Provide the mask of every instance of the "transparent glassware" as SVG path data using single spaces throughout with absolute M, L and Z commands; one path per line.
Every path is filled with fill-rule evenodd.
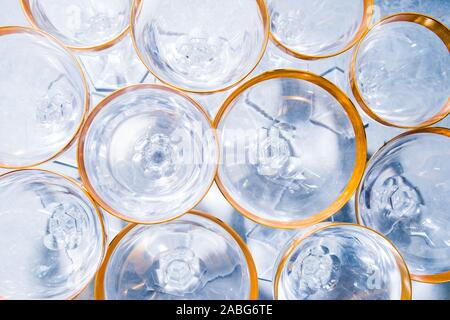
M 90 196 L 75 182 L 52 172 L 28 169 L 28 170 L 13 171 L 0 176 L 0 298 L 9 300 L 66 299 L 74 298 L 90 283 L 101 264 L 105 249 L 105 237 L 100 212 Z
M 89 106 L 89 96 L 87 84 L 81 68 L 75 57 L 57 41 L 50 36 L 39 31 L 25 27 L 0 27 L 0 74 L 4 76 L 0 77 L 0 168 L 19 168 L 35 166 L 52 159 L 68 149 L 75 139 L 83 122 Z
M 400 251 L 405 259 L 412 274 L 412 279 L 425 282 L 442 282 L 450 280 L 450 245 L 448 240 L 450 233 L 450 221 L 448 215 L 450 187 L 450 130 L 442 128 L 426 128 L 405 133 L 393 139 L 376 153 L 370 161 L 356 198 L 358 218 L 361 223 L 386 235 L 396 246 Z
M 359 225 L 343 223 L 324 223 L 300 231 L 297 237 L 280 253 L 274 278 L 274 298 L 283 300 L 411 300 L 411 282 L 408 270 L 403 259 L 395 247 L 380 234 Z
M 100 50 L 110 47 L 124 37 L 129 32 L 129 20 L 132 0 L 21 0 L 22 7 L 31 24 L 35 27 L 55 36 L 71 49 L 82 50 Z
M 133 84 L 140 83 L 151 83 L 149 72 L 137 56 L 131 40 L 131 36 L 127 35 L 120 41 L 111 47 L 100 51 L 84 51 L 76 53 L 86 72 L 86 74 L 92 84 L 93 90 L 97 94 L 105 96 L 120 88 Z
M 447 26 L 450 25 L 450 15 L 448 14 L 450 11 L 450 2 L 447 0 L 376 0 L 376 6 L 380 13 L 382 17 L 397 13 L 404 12 L 413 12 L 426 14 L 434 17 L 446 24 Z
M 373 26 L 363 38 L 355 50 L 351 65 L 350 76 L 352 90 L 356 99 L 364 111 L 373 119 L 385 125 L 403 128 L 415 128 L 426 127 L 439 121 L 450 113 L 450 75 L 448 71 L 450 67 L 450 30 L 442 23 L 431 17 L 415 13 L 400 13 L 386 17 Z
M 161 81 L 182 90 L 200 93 L 223 91 L 233 86 L 247 76 L 256 66 L 264 54 L 269 37 L 269 20 L 266 6 L 264 0 L 229 0 L 225 1 L 207 0 L 175 0 L 171 1 L 157 0 L 136 0 L 132 9 L 131 28 L 132 37 L 138 54 L 143 62 L 152 73 Z
M 198 103 L 183 93 L 163 85 L 141 84 L 126 87 L 115 92 L 101 101 L 89 116 L 81 132 L 78 148 L 78 163 L 82 180 L 84 184 L 95 199 L 104 209 L 122 219 L 133 222 L 146 224 L 157 223 L 177 218 L 197 205 L 210 189 L 216 173 L 219 153 L 216 134 L 206 113 Z
M 95 289 L 95 298 L 101 300 L 221 300 L 233 300 L 256 299 L 258 295 L 258 288 L 256 270 L 251 255 L 242 239 L 229 226 L 212 216 L 197 211 L 193 211 L 174 221 L 156 225 L 130 225 L 119 233 L 110 246 L 103 264 L 96 278 Z
M 271 26 L 271 39 L 280 49 L 293 56 L 301 59 L 312 60 L 336 56 L 348 50 L 357 43 L 369 26 L 372 17 L 374 0 L 343 0 L 339 1 L 331 0 L 268 0 Z
M 221 149 L 221 160 L 216 181 L 223 194 L 237 210 L 251 220 L 270 227 L 295 228 L 307 226 L 323 221 L 340 210 L 350 198 L 356 189 L 363 174 L 366 161 L 366 141 L 361 119 L 350 99 L 338 88 L 326 79 L 308 72 L 284 69 L 267 72 L 253 78 L 242 85 L 231 94 L 222 106 L 214 122 L 217 132 Z

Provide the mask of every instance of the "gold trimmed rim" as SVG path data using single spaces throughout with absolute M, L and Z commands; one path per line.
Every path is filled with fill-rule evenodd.
M 260 12 L 264 30 L 264 39 L 260 54 L 253 67 L 240 78 L 229 85 L 218 89 L 200 90 L 190 89 L 175 85 L 165 80 L 154 71 L 146 62 L 138 47 L 137 40 L 135 36 L 135 25 L 137 13 L 141 6 L 143 0 L 133 0 L 133 3 L 131 11 L 130 27 L 130 31 L 132 42 L 138 57 L 151 74 L 162 83 L 181 91 L 198 94 L 209 94 L 227 91 L 240 83 L 250 75 L 256 68 L 262 59 L 266 51 L 270 36 L 270 22 L 268 10 L 265 0 L 255 0 L 260 10 Z
M 420 25 L 426 28 L 439 37 L 450 53 L 450 30 L 447 26 L 431 16 L 414 12 L 404 12 L 390 15 L 380 20 L 365 32 L 357 46 L 353 54 L 350 69 L 350 85 L 354 96 L 358 103 L 366 114 L 374 120 L 384 125 L 394 127 L 405 129 L 417 129 L 435 124 L 450 114 L 450 96 L 447 100 L 438 113 L 430 118 L 416 125 L 404 125 L 386 120 L 373 111 L 369 104 L 365 100 L 360 90 L 356 76 L 356 65 L 360 49 L 365 39 L 370 32 L 377 28 L 387 24 L 398 22 L 408 22 Z
M 99 51 L 107 49 L 113 46 L 117 43 L 121 41 L 128 33 L 130 29 L 129 23 L 122 31 L 113 38 L 105 42 L 96 45 L 86 46 L 78 46 L 63 44 L 68 48 L 72 50 L 81 52 L 92 51 Z M 30 6 L 29 0 L 20 0 L 21 6 L 25 15 L 30 23 L 34 28 L 39 30 L 43 30 L 39 25 L 34 17 L 33 13 Z
M 206 196 L 213 184 L 218 171 L 218 164 L 220 156 L 220 151 L 216 129 L 215 129 L 209 116 L 202 106 L 195 100 L 185 93 L 172 88 L 166 85 L 160 84 L 135 84 L 117 90 L 99 102 L 89 115 L 82 127 L 77 147 L 77 155 L 78 171 L 83 184 L 99 206 L 109 213 L 118 218 L 125 221 L 136 224 L 158 224 L 168 222 L 179 218 L 189 211 L 196 207 Z M 119 97 L 133 91 L 142 89 L 153 89 L 166 91 L 180 96 L 188 101 L 204 115 L 210 125 L 214 138 L 217 152 L 213 177 L 203 196 L 189 209 L 174 216 L 167 219 L 152 221 L 139 220 L 131 218 L 113 208 L 96 192 L 95 188 L 91 183 L 85 165 L 85 145 L 88 132 L 96 116 L 114 100 Z
M 291 78 L 306 81 L 316 85 L 328 92 L 341 105 L 352 125 L 355 134 L 356 144 L 356 155 L 353 173 L 344 190 L 339 196 L 329 207 L 318 213 L 308 218 L 300 220 L 288 222 L 284 222 L 262 218 L 257 213 L 253 213 L 246 209 L 237 202 L 222 182 L 220 176 L 220 169 L 216 177 L 216 182 L 221 192 L 231 205 L 240 213 L 249 219 L 257 223 L 271 228 L 292 229 L 305 227 L 313 225 L 327 219 L 336 213 L 348 202 L 360 183 L 365 170 L 367 155 L 367 144 L 365 132 L 362 121 L 358 112 L 351 101 L 336 85 L 324 78 L 315 74 L 309 72 L 292 69 L 279 69 L 263 73 L 249 80 L 236 89 L 226 100 L 221 107 L 214 121 L 214 126 L 217 130 L 228 109 L 233 106 L 233 102 L 243 92 L 257 84 L 268 80 L 280 78 Z M 219 145 L 221 145 L 220 138 Z
M 273 289 L 274 299 L 278 301 L 278 295 L 279 283 L 283 269 L 289 258 L 295 250 L 305 239 L 318 232 L 329 228 L 345 226 L 350 227 L 355 227 L 365 229 L 377 235 L 386 241 L 387 245 L 387 248 L 394 257 L 397 263 L 398 268 L 400 272 L 402 289 L 400 300 L 412 300 L 412 286 L 411 277 L 405 261 L 400 253 L 391 240 L 384 235 L 375 230 L 374 230 L 362 225 L 350 223 L 322 223 L 324 224 L 317 225 L 313 227 L 304 234 L 297 237 L 293 240 L 282 254 L 278 261 L 279 263 L 276 270 L 273 283 Z
M 388 142 L 383 145 L 371 158 L 368 162 L 367 168 L 370 168 L 372 164 L 375 160 L 385 149 L 385 148 L 394 143 L 405 137 L 413 135 L 422 133 L 435 134 L 445 136 L 450 138 L 450 129 L 438 127 L 427 127 L 429 128 L 424 128 L 412 130 L 401 134 L 395 137 Z M 411 279 L 418 282 L 436 284 L 442 283 L 450 281 L 450 270 L 448 271 L 436 274 L 420 275 L 411 273 Z M 364 226 L 359 208 L 359 198 L 361 191 L 362 183 L 365 179 L 365 175 L 362 180 L 360 185 L 356 191 L 355 200 L 355 207 L 356 217 L 358 224 Z
M 364 0 L 363 17 L 358 30 L 352 40 L 342 49 L 336 52 L 328 54 L 320 55 L 316 55 L 306 54 L 290 48 L 286 45 L 278 38 L 277 38 L 273 32 L 270 33 L 270 38 L 275 45 L 281 50 L 285 53 L 290 55 L 296 58 L 306 60 L 315 60 L 328 58 L 337 56 L 347 51 L 353 47 L 363 36 L 370 25 L 372 19 L 374 8 L 374 0 Z
M 223 228 L 236 242 L 242 251 L 246 260 L 249 272 L 250 290 L 249 300 L 257 300 L 258 296 L 258 280 L 256 267 L 252 256 L 247 246 L 240 236 L 228 225 L 221 220 L 209 214 L 196 210 L 190 210 L 187 214 L 201 217 L 211 221 Z M 99 270 L 95 279 L 94 296 L 96 300 L 105 300 L 105 294 L 104 283 L 106 271 L 110 258 L 121 241 L 131 230 L 138 226 L 137 224 L 130 224 L 120 231 L 112 241 L 109 246 L 103 263 Z
M 51 35 L 39 30 L 28 27 L 14 26 L 5 26 L 0 28 L 0 37 L 6 35 L 20 33 L 36 34 L 43 37 L 47 40 L 60 47 L 72 60 L 75 66 L 79 70 L 79 74 L 83 83 L 85 100 L 81 117 L 78 126 L 73 135 L 66 144 L 50 157 L 33 164 L 17 166 L 9 165 L 0 163 L 0 168 L 15 170 L 20 169 L 25 169 L 37 166 L 52 160 L 67 151 L 74 143 L 86 118 L 90 104 L 90 92 L 84 71 L 80 63 L 73 53 L 66 48 L 63 43 Z
M 107 242 L 105 225 L 103 220 L 103 216 L 99 208 L 94 200 L 84 187 L 72 178 L 62 174 L 50 170 L 42 169 L 38 169 L 29 168 L 25 169 L 21 169 L 15 170 L 0 174 L 0 180 L 6 176 L 21 172 L 36 172 L 45 173 L 59 177 L 69 182 L 77 189 L 81 190 L 83 194 L 87 197 L 89 201 L 95 210 L 100 223 L 102 240 L 102 250 L 101 255 L 102 259 L 98 263 L 95 269 L 96 271 L 90 278 L 86 285 L 78 291 L 64 299 L 67 300 L 73 300 L 80 296 L 89 286 L 91 282 L 95 279 L 96 274 L 99 270 L 103 262 L 106 252 L 106 242 Z

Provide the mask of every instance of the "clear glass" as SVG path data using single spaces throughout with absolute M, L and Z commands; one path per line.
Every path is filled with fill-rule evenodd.
M 416 275 L 429 275 L 442 273 L 450 270 L 450 222 L 448 210 L 450 206 L 450 130 L 445 129 L 448 136 L 429 132 L 422 132 L 406 135 L 391 142 L 384 147 L 372 158 L 360 188 L 358 203 L 359 215 L 362 223 L 386 235 L 399 249 L 406 261 L 411 272 Z
M 0 12 L 0 26 L 25 26 L 30 25 L 21 7 L 20 1 L 0 0 L 0 5 L 2 9 Z
M 32 16 L 32 21 L 41 29 L 51 34 L 59 39 L 67 45 L 75 47 L 86 47 L 99 46 L 115 39 L 128 28 L 132 0 L 28 0 L 24 1 Z
M 392 124 L 404 126 L 417 126 L 438 114 L 448 101 L 450 89 L 450 55 L 446 44 L 432 31 L 422 25 L 410 22 L 398 21 L 379 25 L 370 31 L 363 40 L 357 53 L 355 68 L 355 77 L 361 96 L 372 112 L 382 119 Z
M 374 232 L 356 225 L 335 224 L 327 227 L 319 227 L 319 230 L 308 235 L 286 256 L 286 252 L 282 252 L 283 261 L 282 270 L 278 269 L 279 274 L 277 295 L 279 300 L 398 300 L 402 298 L 405 266 L 397 264 L 399 255 L 394 253 L 394 247 L 386 240 Z M 311 233 L 307 229 L 304 234 Z
M 0 177 L 0 299 L 71 299 L 84 289 L 93 278 L 103 258 L 104 250 L 104 238 L 102 224 L 96 207 L 84 191 L 74 183 L 58 175 L 45 171 L 26 170 L 11 172 Z
M 104 291 L 105 299 L 112 300 L 171 300 L 175 299 L 194 300 L 240 300 L 249 299 L 251 288 L 251 274 L 246 257 L 235 238 L 231 236 L 227 230 L 214 221 L 203 216 L 188 214 L 177 220 L 164 224 L 149 226 L 136 226 L 123 236 L 118 243 L 109 259 L 104 276 Z
M 186 96 L 166 87 L 154 85 L 136 85 L 119 91 L 105 99 L 89 117 L 88 122 L 82 133 L 82 145 L 79 146 L 84 182 L 102 206 L 110 212 L 128 221 L 152 223 L 173 219 L 191 209 L 200 201 L 210 188 L 216 172 L 218 157 L 217 140 L 209 119 L 199 105 Z
M 246 242 L 252 254 L 258 273 L 258 278 L 271 283 L 273 275 L 274 267 L 276 267 L 277 259 L 281 250 L 283 250 L 287 243 L 291 241 L 294 236 L 298 233 L 297 230 L 290 230 L 269 228 L 256 223 L 246 235 Z
M 31 166 L 45 161 L 56 155 L 72 142 L 82 123 L 88 105 L 86 83 L 80 67 L 75 58 L 60 45 L 45 35 L 31 29 L 19 27 L 5 27 L 0 29 L 0 109 L 0 167 L 22 167 Z
M 225 1 L 209 0 L 144 0 L 136 2 L 136 13 L 132 21 L 132 25 L 136 47 L 145 64 L 159 79 L 176 87 L 195 92 L 220 90 L 233 85 L 250 73 L 262 56 L 268 39 L 268 25 L 264 2 L 259 0 L 229 0 Z
M 357 146 L 354 128 L 344 108 L 329 92 L 317 85 L 301 79 L 282 77 L 256 83 L 239 94 L 231 103 L 221 117 L 217 127 L 222 153 L 218 176 L 229 198 L 245 211 L 252 213 L 265 224 L 293 223 L 310 218 L 330 207 L 346 188 L 355 169 Z
M 357 35 L 364 20 L 365 10 L 365 0 L 268 0 L 271 24 L 271 31 L 276 40 L 289 50 L 305 55 L 312 56 L 325 56 L 337 53 L 347 48 L 353 41 Z

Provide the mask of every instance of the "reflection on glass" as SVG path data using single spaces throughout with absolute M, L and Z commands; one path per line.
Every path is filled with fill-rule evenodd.
M 104 242 L 103 227 L 97 207 L 79 186 L 61 176 L 46 171 L 34 170 L 13 171 L 0 177 L 0 299 L 64 299 L 73 298 L 85 288 L 93 277 L 103 258 Z
M 299 58 L 308 59 L 324 58 L 337 55 L 351 48 L 359 39 L 367 28 L 371 18 L 373 7 L 373 0 L 342 0 L 338 1 L 332 0 L 269 0 L 268 4 L 270 15 L 272 38 L 276 44 L 288 53 Z
M 412 274 L 414 279 L 430 282 L 438 282 L 450 279 L 450 225 L 448 211 L 450 204 L 450 129 L 431 128 L 411 132 L 394 139 L 380 150 L 372 159 L 360 188 L 357 200 L 360 222 L 386 235 L 398 248 L 404 257 Z
M 332 224 L 325 223 L 301 231 L 298 237 L 281 252 L 274 280 L 274 292 L 275 298 L 283 300 L 394 300 L 411 298 L 411 284 L 408 271 L 403 260 L 391 243 L 375 232 L 357 225 L 336 223 Z
M 174 0 L 170 1 L 156 0 L 140 0 L 135 2 L 131 19 L 133 37 L 138 53 L 145 64 L 161 81 L 185 90 L 197 92 L 209 92 L 222 90 L 231 86 L 238 82 L 251 72 L 261 58 L 267 44 L 269 33 L 268 17 L 264 1 L 260 0 L 229 0 L 225 1 L 209 0 Z
M 253 261 L 244 243 L 232 229 L 220 221 L 208 215 L 200 213 L 189 213 L 181 218 L 164 224 L 145 226 L 131 226 L 123 230 L 113 242 L 108 252 L 105 262 L 96 279 L 96 298 L 112 300 L 171 300 L 176 299 L 197 300 L 230 300 L 255 299 L 257 295 L 257 279 Z
M 450 39 L 450 32 L 448 28 L 433 18 L 413 13 L 402 13 L 385 18 L 372 28 L 368 34 L 364 37 L 354 55 L 352 66 L 351 75 L 353 93 L 362 107 L 371 117 L 385 125 L 404 127 L 420 127 L 429 125 L 438 121 L 447 115 L 450 111 Z
M 129 24 L 129 19 L 132 0 L 21 0 L 25 12 L 31 23 L 38 28 L 53 35 L 68 46 L 75 49 L 101 49 L 112 45 L 127 32 Z
M 17 27 L 0 27 L 0 167 L 14 168 L 32 166 L 46 161 L 54 157 L 69 146 L 74 139 L 84 119 L 84 115 L 87 110 L 89 102 L 85 79 L 77 61 L 69 52 L 47 35 L 29 28 Z
M 279 70 L 262 74 L 246 83 L 235 91 L 227 100 L 216 118 L 216 123 L 222 155 L 218 175 L 218 184 L 229 201 L 242 213 L 253 220 L 270 226 L 291 228 L 313 224 L 326 219 L 337 211 L 347 202 L 362 176 L 366 158 L 366 143 L 361 121 L 351 101 L 336 87 L 325 79 L 307 72 L 286 70 Z
M 216 135 L 206 114 L 196 102 L 184 94 L 165 86 L 148 84 L 131 86 L 117 91 L 103 100 L 90 115 L 82 131 L 78 151 L 78 161 L 83 182 L 103 208 L 115 215 L 128 221 L 147 223 L 156 223 L 176 218 L 192 208 L 203 198 L 212 184 L 216 171 L 218 159 L 218 151 Z

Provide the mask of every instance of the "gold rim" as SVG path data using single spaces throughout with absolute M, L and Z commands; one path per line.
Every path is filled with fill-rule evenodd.
M 215 223 L 224 229 L 228 233 L 230 234 L 239 246 L 245 257 L 247 264 L 249 273 L 250 289 L 249 300 L 257 300 L 258 296 L 258 280 L 256 267 L 252 256 L 247 246 L 240 236 L 229 226 L 221 220 L 209 214 L 196 210 L 190 210 L 187 214 L 198 216 L 209 220 Z M 121 240 L 133 229 L 139 225 L 135 224 L 130 224 L 120 231 L 116 237 L 114 238 L 109 246 L 103 263 L 99 270 L 95 279 L 94 295 L 96 300 L 105 300 L 104 280 L 107 267 L 111 257 Z
M 0 174 L 0 179 L 4 178 L 5 176 L 21 172 L 29 171 L 34 172 L 41 172 L 46 173 L 57 176 L 64 179 L 68 181 L 78 189 L 82 191 L 94 208 L 97 214 L 98 218 L 100 222 L 102 237 L 102 252 L 101 256 L 104 257 L 100 260 L 95 269 L 98 272 L 103 262 L 106 252 L 106 231 L 104 222 L 102 214 L 99 208 L 94 200 L 88 192 L 78 182 L 71 178 L 67 176 L 50 170 L 42 169 L 36 169 L 30 168 L 28 169 L 20 169 Z M 96 271 L 85 286 L 74 294 L 73 294 L 64 300 L 74 300 L 86 290 L 96 275 Z
M 434 134 L 442 135 L 450 138 L 450 129 L 437 127 L 430 128 L 423 128 L 409 131 L 401 134 L 395 137 L 385 144 L 372 156 L 367 165 L 369 169 L 371 165 L 379 155 L 386 147 L 395 142 L 403 138 L 411 135 L 423 133 Z M 437 274 L 423 275 L 411 274 L 412 280 L 419 282 L 436 284 L 450 281 L 450 269 L 449 271 Z M 356 191 L 355 200 L 355 206 L 356 218 L 359 225 L 364 225 L 359 208 L 359 202 L 358 200 L 361 192 L 362 182 Z M 364 180 L 364 176 L 362 180 Z
M 206 112 L 200 104 L 188 95 L 182 92 L 165 85 L 155 84 L 137 84 L 122 88 L 114 92 L 102 100 L 90 113 L 81 130 L 80 136 L 77 147 L 77 156 L 78 170 L 83 184 L 95 200 L 104 210 L 120 219 L 137 224 L 157 224 L 171 221 L 180 217 L 195 207 L 204 199 L 211 188 L 218 170 L 218 161 L 220 156 L 220 152 L 217 134 L 210 118 Z M 94 186 L 92 185 L 88 176 L 85 164 L 85 144 L 89 128 L 90 128 L 95 118 L 99 112 L 109 105 L 110 102 L 119 97 L 130 92 L 141 89 L 153 89 L 162 90 L 176 94 L 186 99 L 202 113 L 208 121 L 214 136 L 217 153 L 213 177 L 204 195 L 190 208 L 184 212 L 179 213 L 175 216 L 168 219 L 158 220 L 152 222 L 139 220 L 128 217 L 122 213 L 108 205 L 96 191 Z
M 76 46 L 65 44 L 66 47 L 72 50 L 81 52 L 90 51 L 99 51 L 107 49 L 113 46 L 117 43 L 121 41 L 128 33 L 130 28 L 128 24 L 119 34 L 112 39 L 97 45 L 85 46 Z M 39 25 L 34 17 L 33 13 L 30 6 L 29 0 L 20 0 L 21 5 L 27 19 L 34 28 L 39 30 L 43 30 Z
M 81 118 L 77 128 L 75 132 L 67 144 L 54 154 L 48 158 L 39 162 L 27 165 L 23 165 L 19 166 L 8 165 L 0 163 L 0 168 L 15 170 L 20 169 L 24 169 L 37 166 L 47 162 L 59 156 L 69 149 L 74 143 L 80 131 L 85 119 L 89 109 L 90 101 L 90 97 L 89 90 L 86 78 L 83 69 L 80 64 L 77 58 L 65 47 L 63 43 L 51 35 L 39 30 L 27 27 L 11 26 L 7 26 L 3 27 L 0 27 L 0 37 L 4 35 L 19 33 L 28 33 L 32 34 L 34 33 L 43 37 L 47 39 L 48 41 L 53 42 L 63 50 L 73 61 L 76 67 L 79 71 L 83 84 L 85 91 L 85 101 Z
M 278 295 L 279 283 L 283 269 L 289 258 L 294 251 L 300 244 L 303 240 L 320 231 L 326 229 L 333 227 L 346 226 L 356 227 L 368 230 L 376 234 L 386 241 L 388 245 L 388 248 L 393 256 L 394 256 L 401 275 L 401 281 L 402 289 L 400 300 L 411 300 L 412 296 L 412 284 L 410 274 L 405 261 L 398 250 L 390 240 L 385 236 L 377 231 L 358 224 L 348 223 L 325 223 L 313 227 L 304 234 L 296 237 L 284 252 L 279 260 L 280 262 L 277 268 L 274 278 L 273 291 L 275 300 L 278 300 Z
M 140 9 L 143 0 L 133 0 L 133 5 L 131 10 L 130 31 L 132 42 L 138 57 L 152 75 L 161 82 L 178 90 L 198 94 L 209 94 L 227 91 L 241 82 L 251 74 L 256 68 L 263 57 L 267 47 L 270 35 L 270 28 L 269 15 L 265 0 L 255 0 L 260 10 L 265 35 L 263 45 L 260 54 L 253 67 L 244 75 L 240 79 L 225 87 L 217 89 L 203 90 L 197 90 L 185 88 L 173 84 L 165 80 L 154 71 L 146 62 L 138 48 L 137 41 L 135 35 L 135 23 L 137 18 L 137 14 Z
M 221 192 L 232 206 L 239 212 L 246 217 L 255 222 L 269 227 L 287 229 L 306 227 L 320 222 L 327 219 L 336 213 L 348 202 L 358 186 L 364 173 L 367 156 L 367 145 L 365 132 L 361 118 L 355 107 L 351 101 L 339 88 L 329 81 L 322 77 L 309 72 L 291 69 L 280 69 L 272 71 L 266 72 L 255 77 L 246 82 L 234 91 L 226 100 L 221 107 L 214 121 L 214 127 L 217 129 L 228 109 L 231 108 L 234 101 L 241 93 L 257 84 L 267 80 L 279 78 L 290 78 L 302 80 L 315 84 L 325 90 L 338 101 L 346 113 L 352 125 L 355 134 L 356 144 L 356 154 L 354 170 L 350 179 L 345 189 L 335 201 L 326 209 L 308 218 L 296 221 L 288 222 L 283 222 L 262 218 L 238 204 L 222 182 L 220 176 L 220 170 L 216 177 L 216 182 Z
M 356 63 L 360 49 L 365 39 L 370 32 L 376 28 L 388 24 L 398 22 L 408 22 L 420 25 L 431 31 L 440 38 L 450 53 L 450 31 L 447 26 L 434 18 L 423 14 L 412 12 L 407 12 L 390 15 L 384 18 L 367 30 L 356 47 L 352 58 L 350 70 L 350 85 L 355 98 L 366 114 L 374 120 L 384 125 L 394 127 L 405 129 L 416 129 L 432 125 L 438 122 L 450 114 L 450 97 L 438 113 L 429 119 L 428 119 L 417 125 L 404 125 L 386 120 L 374 112 L 370 106 L 363 97 L 356 79 Z
M 290 48 L 286 45 L 278 38 L 274 34 L 272 31 L 270 34 L 270 38 L 275 45 L 284 52 L 296 58 L 307 60 L 315 60 L 333 57 L 341 54 L 347 51 L 353 47 L 363 36 L 370 25 L 371 20 L 372 20 L 374 4 L 374 0 L 364 0 L 364 8 L 363 15 L 361 23 L 357 32 L 351 41 L 342 49 L 336 52 L 328 54 L 322 55 L 311 55 L 300 52 Z

